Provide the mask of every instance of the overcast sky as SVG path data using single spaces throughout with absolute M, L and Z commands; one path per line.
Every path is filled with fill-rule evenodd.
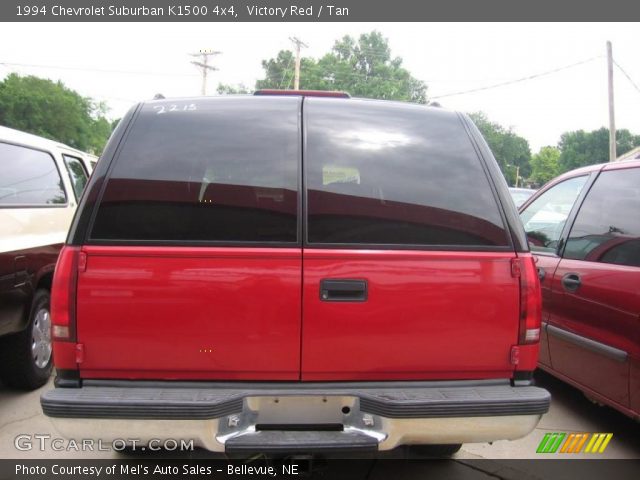
M 187 53 L 207 48 L 223 51 L 213 62 L 220 70 L 210 75 L 209 92 L 214 93 L 218 82 L 252 86 L 262 75 L 261 60 L 274 57 L 279 50 L 292 48 L 288 36 L 297 36 L 310 46 L 302 52 L 307 56 L 319 57 L 328 51 L 335 40 L 347 34 L 354 36 L 377 29 L 387 37 L 394 56 L 402 57 L 406 68 L 416 77 L 426 82 L 430 98 L 529 76 L 600 56 L 595 60 L 545 76 L 489 90 L 437 99 L 446 108 L 470 112 L 482 110 L 493 120 L 513 129 L 529 141 L 534 152 L 544 145 L 556 145 L 563 131 L 581 129 L 592 130 L 608 125 L 605 41 L 613 41 L 614 57 L 640 89 L 640 29 L 638 23 L 595 24 L 551 23 L 378 23 L 45 23 L 23 24 L 0 24 L 0 79 L 12 72 L 37 75 L 61 81 L 82 94 L 109 103 L 111 118 L 119 118 L 135 102 L 162 92 L 166 97 L 199 95 L 200 76 Z M 615 74 L 616 127 L 640 134 L 640 93 L 617 68 Z M 44 65 L 58 68 L 26 67 L 11 64 Z

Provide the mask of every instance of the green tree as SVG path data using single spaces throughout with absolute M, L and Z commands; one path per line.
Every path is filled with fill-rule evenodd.
M 531 171 L 530 180 L 541 186 L 559 174 L 559 162 L 560 152 L 558 148 L 551 146 L 546 146 L 541 148 L 539 152 L 531 157 Z
M 62 142 L 78 149 L 100 154 L 112 130 L 110 121 L 105 118 L 106 105 L 83 96 L 68 88 L 62 82 L 55 82 L 33 76 L 20 76 L 16 74 L 11 74 L 0 83 L 0 124 L 6 126 Z
M 301 58 L 300 88 L 315 90 L 343 90 L 357 97 L 398 100 L 423 103 L 427 101 L 426 86 L 423 82 L 415 78 L 402 66 L 403 60 L 399 57 L 392 57 L 388 41 L 381 33 L 374 31 L 367 34 L 362 34 L 358 39 L 348 36 L 336 41 L 331 51 L 319 59 L 305 57 Z M 267 88 L 285 89 L 292 87 L 295 61 L 293 52 L 283 50 L 278 53 L 277 57 L 262 62 L 266 77 L 256 83 L 256 89 Z
M 566 132 L 562 134 L 559 144 L 560 153 L 559 164 L 561 173 L 580 167 L 588 165 L 606 162 L 609 160 L 609 130 L 603 127 L 602 128 L 588 132 L 581 130 Z M 618 156 L 623 154 L 640 145 L 640 136 L 631 134 L 627 129 L 616 130 L 616 148 Z
M 510 128 L 506 128 L 499 124 L 489 120 L 485 113 L 482 112 L 470 113 L 470 116 L 484 137 L 493 153 L 509 185 L 515 185 L 517 171 L 520 178 L 528 178 L 531 172 L 531 153 L 528 141 L 524 138 L 518 135 Z
M 217 93 L 220 95 L 246 94 L 253 93 L 242 83 L 235 85 L 224 84 L 220 83 L 217 88 Z

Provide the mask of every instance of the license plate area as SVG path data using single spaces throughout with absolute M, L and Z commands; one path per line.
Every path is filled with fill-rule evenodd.
M 343 424 L 357 408 L 358 399 L 354 397 L 332 396 L 279 396 L 277 397 L 250 397 L 246 399 L 245 404 L 246 408 L 255 413 L 255 423 L 261 425 L 314 424 L 318 425 L 323 424 L 332 425 Z
M 381 442 L 387 435 L 381 431 L 383 421 L 377 416 L 361 412 L 359 398 L 354 396 L 334 395 L 292 395 L 272 396 L 266 395 L 243 398 L 243 411 L 220 419 L 217 441 L 223 444 L 230 439 L 258 432 L 266 433 L 276 431 L 343 432 L 361 432 Z

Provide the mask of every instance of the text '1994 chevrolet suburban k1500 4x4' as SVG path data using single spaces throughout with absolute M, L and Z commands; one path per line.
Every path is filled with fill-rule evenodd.
M 88 186 L 55 272 L 52 308 L 56 388 L 42 395 L 42 407 L 61 433 L 72 438 L 98 437 L 109 442 L 129 434 L 143 442 L 155 438 L 185 438 L 209 450 L 234 454 L 257 452 L 378 451 L 405 445 L 449 445 L 452 452 L 462 443 L 520 438 L 532 431 L 549 406 L 550 394 L 531 384 L 537 360 L 540 323 L 539 281 L 516 210 L 493 156 L 468 117 L 438 108 L 390 102 L 323 97 L 303 93 L 152 101 L 133 108 L 116 129 Z

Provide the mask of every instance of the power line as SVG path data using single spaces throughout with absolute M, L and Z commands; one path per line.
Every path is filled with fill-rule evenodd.
M 295 74 L 295 72 L 291 72 L 291 76 L 289 78 L 287 85 L 285 89 L 288 90 L 290 89 L 291 83 L 293 81 Z
M 91 97 L 91 98 L 99 100 L 101 99 L 106 100 L 113 100 L 118 102 L 135 103 L 139 102 L 139 100 L 132 99 L 128 98 L 119 97 L 115 97 L 99 95 L 97 96 Z
M 282 89 L 283 83 L 288 70 L 290 67 L 293 60 L 293 56 L 291 56 L 287 65 L 283 71 L 282 77 L 280 82 L 279 83 L 279 89 Z
M 613 60 L 613 62 L 629 81 L 638 92 L 640 92 L 640 88 L 632 79 L 627 73 L 620 65 L 620 64 Z
M 581 65 L 602 57 L 602 55 L 598 55 L 581 61 L 546 71 L 507 81 L 481 87 L 455 92 L 445 94 L 431 97 L 431 99 L 437 99 L 482 91 L 496 88 L 534 79 L 537 78 L 555 73 Z
M 0 65 L 4 66 L 11 72 L 11 66 L 30 68 L 65 70 L 76 71 L 84 71 L 94 73 L 101 73 L 131 75 L 166 76 L 187 77 L 197 77 L 201 74 L 189 73 L 136 71 L 103 69 L 83 67 L 67 66 L 32 64 L 5 62 L 0 61 Z M 436 79 L 420 80 L 429 85 L 433 83 L 439 83 L 468 82 L 468 80 L 462 80 L 458 78 L 453 79 Z M 371 80 L 363 77 L 361 73 L 357 72 L 341 72 L 340 78 L 349 77 L 347 78 L 362 77 L 361 80 L 366 81 Z M 279 83 L 282 86 L 289 73 L 294 74 L 288 71 L 294 58 L 293 55 L 289 60 Z M 382 75 L 376 75 L 376 78 L 383 80 L 390 80 L 395 78 L 392 76 Z M 477 82 L 491 80 L 492 79 L 474 80 Z M 314 57 L 304 57 L 308 59 Z
M 185 76 L 190 77 L 199 76 L 196 74 L 191 74 L 171 72 L 128 71 L 122 70 L 114 70 L 94 68 L 62 66 L 46 65 L 31 64 L 4 62 L 0 62 L 0 64 L 8 67 L 13 66 L 31 68 L 42 68 L 64 70 L 87 71 L 85 72 L 106 73 L 120 74 L 133 75 L 147 75 L 156 76 L 160 75 L 165 76 Z
M 194 77 L 199 75 L 193 74 L 170 72 L 159 72 L 116 70 L 94 68 L 67 66 L 62 66 L 5 62 L 0 61 L 0 65 L 8 67 L 13 66 L 32 68 L 47 68 L 51 69 L 85 71 L 89 72 L 131 75 L 137 75 Z M 585 60 L 528 76 L 471 89 L 458 91 L 430 97 L 432 100 L 482 91 L 510 85 L 552 74 L 581 65 L 602 57 L 598 55 Z M 343 72 L 338 76 L 351 78 L 358 77 L 363 81 L 367 82 L 374 79 L 362 77 L 361 73 L 357 72 Z M 636 90 L 640 92 L 640 88 L 619 64 L 614 61 L 615 64 L 626 77 Z M 281 89 L 289 71 L 293 58 L 290 58 L 279 83 Z M 393 76 L 383 75 L 375 77 L 382 80 L 394 79 Z M 432 83 L 444 82 L 446 80 L 422 80 L 428 85 Z M 295 72 L 291 72 L 293 74 L 289 80 L 287 86 L 288 89 L 295 76 Z M 116 99 L 119 100 L 132 101 L 128 99 Z M 216 68 L 208 66 L 208 70 Z M 194 54 L 198 56 L 201 54 Z
M 100 73 L 107 73 L 131 75 L 169 76 L 190 77 L 198 77 L 202 74 L 193 74 L 169 72 L 155 72 L 135 71 L 115 70 L 66 66 L 44 65 L 4 62 L 0 61 L 0 65 L 6 66 L 10 70 L 9 66 L 13 66 L 31 68 L 43 68 L 63 70 L 82 71 Z M 287 76 L 290 67 L 294 57 L 291 57 L 285 71 L 282 79 L 280 83 L 283 83 Z M 342 73 L 341 76 L 352 77 L 362 76 L 357 72 L 350 72 L 348 73 Z M 393 76 L 385 76 L 381 75 L 376 77 L 382 79 L 393 79 Z

